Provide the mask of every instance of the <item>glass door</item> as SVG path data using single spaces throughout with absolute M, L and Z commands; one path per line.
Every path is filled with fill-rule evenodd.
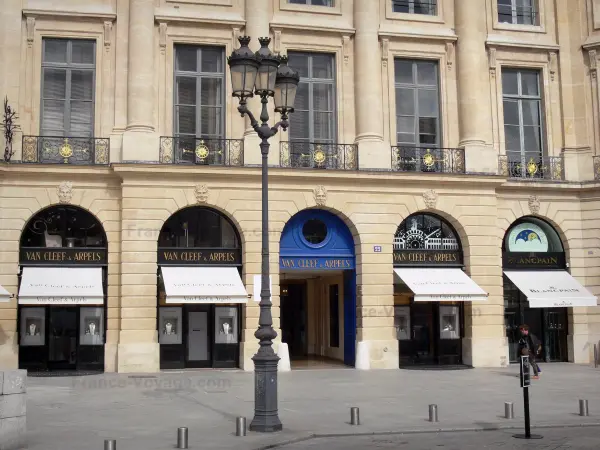
M 48 368 L 58 370 L 75 370 L 77 362 L 77 327 L 78 323 L 77 316 L 77 309 L 74 307 L 49 307 L 49 343 L 49 349 Z
M 187 342 L 186 367 L 211 367 L 211 347 L 209 339 L 210 333 L 209 308 L 196 307 L 187 311 Z
M 564 362 L 568 361 L 567 339 L 568 317 L 566 308 L 552 308 L 544 310 L 546 334 L 545 335 L 543 353 L 546 361 L 551 362 Z
M 413 343 L 413 360 L 415 364 L 435 364 L 434 334 L 433 311 L 433 304 L 428 302 L 420 303 L 414 302 L 411 307 L 411 336 Z

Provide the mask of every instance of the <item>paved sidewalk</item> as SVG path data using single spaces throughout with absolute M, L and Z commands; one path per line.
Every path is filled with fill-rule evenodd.
M 461 430 L 523 427 L 522 391 L 519 386 L 518 365 L 504 369 L 479 369 L 448 371 L 389 370 L 383 371 L 359 371 L 351 369 L 305 370 L 279 374 L 279 406 L 284 432 L 266 435 L 250 433 L 245 437 L 234 437 L 236 416 L 246 416 L 249 424 L 252 418 L 254 395 L 253 374 L 237 371 L 201 370 L 136 376 L 120 374 L 62 378 L 28 378 L 27 418 L 29 450 L 74 450 L 102 448 L 103 439 L 116 438 L 119 450 L 161 450 L 174 448 L 177 427 L 186 426 L 190 431 L 190 448 L 218 449 L 222 448 L 255 449 L 319 435 L 327 436 L 444 429 Z M 542 364 L 543 373 L 530 390 L 532 425 L 571 426 L 600 423 L 600 369 L 568 364 Z M 349 409 L 352 405 L 360 408 L 361 426 L 349 426 Z M 427 421 L 428 404 L 438 404 L 440 422 L 434 424 Z M 578 416 L 579 398 L 589 399 L 590 417 Z M 515 420 L 503 419 L 505 401 L 514 402 Z

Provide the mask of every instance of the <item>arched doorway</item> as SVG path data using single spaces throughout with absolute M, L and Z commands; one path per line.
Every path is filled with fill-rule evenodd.
M 158 312 L 157 328 L 159 336 L 161 369 L 170 369 L 194 367 L 239 367 L 239 351 L 241 312 L 240 304 L 246 303 L 248 296 L 241 278 L 242 271 L 241 240 L 238 231 L 230 220 L 218 211 L 203 207 L 189 207 L 175 213 L 164 224 L 159 235 L 157 260 L 159 265 L 157 302 Z
M 410 216 L 399 225 L 394 237 L 393 251 L 395 279 L 394 292 L 395 324 L 399 348 L 400 367 L 415 365 L 425 366 L 454 365 L 462 365 L 462 339 L 464 335 L 464 301 L 486 301 L 488 294 L 464 273 L 464 259 L 461 243 L 457 233 L 449 223 L 439 216 L 421 213 Z
M 75 206 L 53 206 L 39 212 L 25 225 L 20 240 L 20 264 L 18 306 L 19 354 L 19 367 L 33 371 L 104 370 L 104 352 L 106 321 L 107 263 L 107 238 L 101 223 L 90 212 Z
M 504 297 L 505 317 L 505 324 L 509 346 L 509 357 L 511 362 L 518 362 L 519 325 L 526 323 L 543 344 L 542 357 L 546 362 L 561 361 L 568 361 L 568 312 L 570 307 L 579 306 L 596 306 L 598 300 L 567 272 L 567 263 L 563 244 L 557 232 L 548 222 L 536 217 L 523 217 L 512 224 L 506 233 L 503 242 Z
M 355 362 L 356 330 L 356 280 L 354 239 L 346 224 L 337 216 L 325 210 L 311 209 L 299 212 L 290 219 L 285 226 L 280 241 L 280 263 L 281 297 L 280 305 L 282 342 L 288 344 L 292 368 L 319 365 L 326 366 L 340 364 L 353 366 Z

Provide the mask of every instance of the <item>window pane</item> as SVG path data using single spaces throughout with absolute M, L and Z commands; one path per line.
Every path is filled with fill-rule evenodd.
M 289 132 L 290 140 L 301 139 L 309 139 L 309 111 L 295 111 L 290 117 L 290 127 Z
M 521 74 L 521 81 L 522 95 L 533 96 L 539 96 L 538 77 L 538 73 L 534 72 L 530 72 L 523 71 Z
M 505 99 L 503 102 L 504 116 L 504 123 L 512 125 L 519 125 L 519 119 L 518 100 L 509 100 Z
M 525 151 L 530 152 L 534 152 L 539 153 L 541 150 L 540 131 L 540 127 L 525 126 L 523 129 L 524 131 L 524 141 Z
M 69 133 L 70 136 L 79 137 L 91 137 L 93 134 L 93 127 L 91 122 L 72 122 L 71 127 Z M 80 105 L 79 108 L 83 107 L 85 105 Z M 92 105 L 88 103 L 88 107 Z M 91 112 L 89 116 L 91 118 Z M 73 115 L 73 109 L 72 112 Z
M 73 70 L 71 73 L 71 99 L 92 100 L 94 92 L 93 73 L 92 71 L 87 71 Z
M 201 121 L 201 132 L 202 136 L 214 136 L 216 137 L 221 136 L 221 108 L 209 107 L 204 106 L 200 109 Z
M 419 134 L 426 134 L 430 135 L 437 136 L 437 118 L 419 118 Z
M 396 105 L 397 115 L 415 115 L 414 94 L 414 89 L 408 88 L 396 88 Z
M 333 1 L 335 0 L 311 0 L 309 3 L 316 6 L 326 6 L 330 7 L 333 6 Z
M 409 0 L 392 0 L 392 2 L 393 12 L 404 13 L 408 13 L 409 11 Z
M 221 106 L 222 102 L 222 80 L 215 78 L 203 78 L 201 81 L 201 105 Z
M 184 105 L 196 105 L 196 87 L 197 83 L 196 78 L 188 77 L 177 77 L 176 84 L 177 82 L 177 103 Z
M 436 15 L 436 0 L 414 0 L 414 14 L 419 14 Z
M 43 98 L 65 99 L 66 95 L 66 78 L 67 74 L 66 70 L 60 69 L 49 69 L 44 69 L 43 92 Z
M 398 145 L 405 145 L 414 146 L 415 144 L 415 134 L 413 133 L 398 133 L 398 135 L 397 139 Z
M 205 47 L 201 49 L 201 72 L 214 72 L 223 73 L 223 53 L 222 49 L 218 48 Z
M 177 133 L 188 134 L 196 135 L 196 108 L 193 106 L 176 106 L 177 125 L 178 125 Z
M 333 79 L 333 58 L 329 55 L 318 54 L 314 54 L 312 57 L 312 78 Z
M 73 124 L 84 124 L 88 127 L 86 129 L 87 131 L 92 123 L 93 111 L 93 106 L 92 102 L 72 101 L 70 107 L 71 105 L 71 131 L 73 131 Z
M 67 40 L 51 39 L 44 39 L 44 62 L 61 63 L 66 63 L 67 59 Z
M 288 3 L 293 4 L 308 4 L 309 0 L 288 0 Z
M 437 86 L 437 72 L 435 63 L 419 62 L 417 65 L 417 78 L 418 84 L 423 85 Z
M 415 127 L 415 118 L 413 117 L 397 117 L 397 132 L 400 133 L 414 133 Z
M 308 69 L 308 55 L 304 54 L 290 52 L 288 55 L 289 60 L 288 65 L 296 70 L 301 78 L 306 78 L 309 76 Z
M 333 129 L 332 125 L 333 113 L 314 112 L 314 140 L 317 141 L 329 140 L 333 140 Z
M 47 129 L 60 130 L 64 130 L 64 123 L 65 101 L 49 100 L 43 100 L 42 121 L 42 128 Z
M 186 71 L 197 72 L 197 48 L 190 46 L 177 46 L 176 49 L 176 58 L 177 70 L 182 71 Z
M 501 23 L 512 23 L 513 19 L 512 18 L 512 9 L 511 0 L 498 0 L 498 21 Z
M 315 111 L 333 111 L 334 107 L 333 94 L 333 85 L 327 84 L 315 83 L 313 86 L 313 107 Z
M 419 137 L 419 144 L 422 145 L 432 145 L 432 146 L 437 144 L 436 137 L 435 135 L 420 134 Z
M 396 59 L 395 62 L 395 83 L 414 84 L 413 75 L 413 62 L 404 60 Z
M 74 40 L 72 43 L 72 48 L 71 59 L 72 63 L 79 64 L 94 64 L 94 54 L 95 46 L 93 41 L 78 40 Z
M 523 125 L 529 125 L 538 126 L 540 125 L 539 106 L 539 100 L 522 100 L 523 114 Z
M 438 98 L 437 91 L 433 90 L 424 90 L 422 89 L 418 91 L 419 111 L 419 116 L 438 116 Z
M 520 131 L 518 126 L 509 125 L 505 125 L 505 132 L 506 150 L 520 151 L 521 147 L 520 136 Z
M 502 87 L 504 95 L 518 95 L 518 77 L 516 71 L 506 70 L 502 70 Z
M 309 110 L 309 83 L 299 83 L 297 90 L 296 96 L 294 101 L 294 105 L 295 111 L 302 110 Z

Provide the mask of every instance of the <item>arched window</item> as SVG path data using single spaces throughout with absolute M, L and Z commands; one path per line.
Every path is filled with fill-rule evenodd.
M 506 252 L 517 253 L 521 252 L 534 253 L 563 253 L 564 249 L 562 242 L 558 234 L 552 226 L 545 221 L 535 217 L 524 217 L 515 222 L 506 233 L 503 244 L 503 250 Z
M 236 249 L 241 247 L 239 235 L 233 224 L 222 214 L 212 209 L 199 207 L 190 207 L 179 211 L 172 215 L 164 224 L 159 235 L 158 247 L 186 247 Z
M 102 226 L 96 217 L 84 209 L 74 206 L 53 206 L 39 212 L 29 220 L 22 233 L 20 243 L 20 247 L 106 247 L 107 243 L 106 235 Z
M 455 251 L 460 250 L 460 242 L 456 233 L 449 223 L 437 216 L 430 214 L 415 214 L 404 220 L 395 233 L 393 248 L 394 251 L 413 250 L 451 250 Z

